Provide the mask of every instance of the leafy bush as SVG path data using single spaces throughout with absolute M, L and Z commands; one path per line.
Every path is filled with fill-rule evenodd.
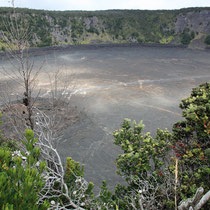
M 116 189 L 116 196 L 120 198 L 120 209 L 127 209 L 132 208 L 131 202 L 132 200 L 130 193 L 132 191 L 136 191 L 137 193 L 133 195 L 133 197 L 138 196 L 139 198 L 135 200 L 134 205 L 138 208 L 140 208 L 139 200 L 141 200 L 142 205 L 148 209 L 154 209 L 154 206 L 161 208 L 167 207 L 169 210 L 169 206 L 167 203 L 169 198 L 167 198 L 165 192 L 168 186 L 164 184 L 166 176 L 166 163 L 168 158 L 167 156 L 170 149 L 169 145 L 172 138 L 172 135 L 166 130 L 164 131 L 158 128 L 155 138 L 151 138 L 150 133 L 143 134 L 143 130 L 144 126 L 141 121 L 139 125 L 134 121 L 131 125 L 131 121 L 129 119 L 125 119 L 122 125 L 122 129 L 114 132 L 114 139 L 116 145 L 120 145 L 122 150 L 123 150 L 123 154 L 118 156 L 116 162 L 118 169 L 118 173 L 127 179 L 128 186 L 126 187 L 118 185 Z M 145 188 L 145 192 L 139 194 L 138 192 L 143 190 Z M 140 196 L 144 196 L 146 198 L 145 200 Z M 160 199 L 153 199 L 157 196 Z M 156 194 L 151 193 L 153 188 L 153 192 Z M 137 183 L 141 182 L 141 184 Z M 169 191 L 172 189 L 168 189 Z
M 181 35 L 181 43 L 187 45 L 191 42 L 192 39 L 194 39 L 195 35 L 194 31 L 189 32 L 191 31 L 187 28 L 186 27 Z
M 207 35 L 204 42 L 208 45 L 210 45 L 210 35 Z
M 128 180 L 131 175 L 136 175 L 147 176 L 149 170 L 152 173 L 157 173 L 164 164 L 163 159 L 168 149 L 167 147 L 169 139 L 171 138 L 171 134 L 167 131 L 163 131 L 158 129 L 156 138 L 151 138 L 150 133 L 142 134 L 144 126 L 142 122 L 138 125 L 134 120 L 132 128 L 130 119 L 125 119 L 122 125 L 122 129 L 113 133 L 115 141 L 113 142 L 117 145 L 120 145 L 124 153 L 117 158 L 116 163 L 119 170 L 118 171 L 119 174 L 125 176 Z M 153 161 L 153 166 L 151 165 L 151 161 Z
M 132 126 L 130 119 L 125 119 L 122 125 L 122 128 L 114 132 L 114 144 L 121 146 L 123 154 L 119 155 L 116 161 L 118 169 L 118 173 L 124 177 L 128 183 L 127 187 L 118 185 L 116 189 L 116 196 L 119 200 L 120 209 L 130 209 L 134 204 L 137 208 L 141 208 L 140 204 L 147 207 L 146 209 L 174 209 L 175 204 L 173 201 L 176 195 L 178 202 L 194 195 L 196 191 L 199 187 L 203 187 L 206 193 L 209 189 L 209 176 L 210 170 L 209 166 L 210 156 L 209 144 L 210 124 L 209 120 L 210 114 L 210 83 L 205 83 L 193 89 L 190 97 L 183 99 L 180 106 L 183 111 L 183 116 L 185 119 L 174 124 L 172 133 L 158 129 L 156 135 L 153 139 L 149 133 L 143 134 L 143 123 L 138 124 L 134 121 Z M 177 184 L 175 184 L 175 174 L 178 173 L 178 177 Z M 141 191 L 147 186 L 144 193 Z M 136 192 L 132 197 L 132 192 Z M 175 165 L 177 162 L 177 169 Z M 139 189 L 141 192 L 139 195 Z
M 39 149 L 33 146 L 36 140 L 32 131 L 27 129 L 25 134 L 27 141 L 25 142 L 23 141 L 27 149 L 27 153 L 19 152 L 21 151 L 12 152 L 4 148 L 0 148 L 0 205 L 1 209 L 46 209 L 50 206 L 47 201 L 43 204 L 38 206 L 37 204 L 38 200 L 38 195 L 42 188 L 44 181 L 41 175 L 45 168 L 45 162 L 39 161 L 39 166 L 37 165 L 38 161 L 39 153 Z
M 201 186 L 208 192 L 209 175 L 210 171 L 209 166 L 210 151 L 209 149 L 210 143 L 209 139 L 210 129 L 210 120 L 209 122 L 210 114 L 210 83 L 205 83 L 196 88 L 193 89 L 190 97 L 182 100 L 180 107 L 183 111 L 183 116 L 185 120 L 175 123 L 173 127 L 173 148 L 176 154 L 179 159 L 180 181 L 180 194 L 182 198 L 185 198 L 191 196 L 195 193 L 197 188 Z

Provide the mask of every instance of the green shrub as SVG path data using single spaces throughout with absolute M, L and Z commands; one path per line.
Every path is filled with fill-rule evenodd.
M 186 27 L 181 35 L 181 43 L 185 45 L 187 45 L 192 41 L 190 40 L 194 39 L 195 35 L 194 31 L 189 32 L 191 31 L 187 28 Z
M 183 33 L 181 37 L 181 43 L 185 45 L 188 45 L 190 43 L 191 39 L 191 38 L 190 34 L 187 33 Z
M 210 159 L 209 139 L 210 131 L 210 83 L 205 83 L 193 89 L 190 97 L 183 99 L 180 106 L 183 111 L 183 116 L 185 119 L 174 124 L 172 133 L 158 129 L 156 135 L 153 139 L 149 133 L 142 134 L 144 126 L 142 123 L 138 124 L 134 121 L 132 124 L 130 119 L 125 119 L 122 125 L 122 128 L 114 132 L 114 144 L 121 146 L 123 154 L 119 155 L 116 161 L 118 169 L 118 173 L 124 177 L 128 183 L 126 187 L 118 185 L 116 189 L 115 195 L 119 201 L 120 208 L 125 209 L 133 207 L 130 204 L 132 200 L 130 197 L 131 192 L 139 190 L 135 180 L 139 179 L 151 183 L 153 187 L 157 192 L 155 206 L 159 209 L 174 209 L 174 198 L 176 194 L 178 202 L 182 200 L 193 196 L 199 187 L 203 187 L 206 193 L 209 189 L 209 177 L 210 169 L 209 165 Z M 174 186 L 173 177 L 175 177 L 175 170 L 178 170 L 178 183 L 176 193 L 174 190 Z M 134 202 L 137 208 L 141 208 L 137 200 Z M 175 168 L 175 162 L 178 162 L 178 168 Z M 168 181 L 172 183 L 167 186 Z M 138 198 L 138 193 L 134 196 Z M 166 190 L 169 194 L 166 196 Z
M 208 45 L 210 45 L 210 35 L 207 35 L 204 42 Z
M 19 151 L 13 152 L 1 147 L 0 150 L 0 209 L 19 209 L 23 210 L 34 209 L 47 209 L 49 206 L 47 200 L 44 204 L 40 205 L 37 204 L 39 192 L 41 191 L 44 184 L 44 180 L 41 176 L 46 166 L 45 162 L 40 162 L 39 166 L 37 166 L 38 159 L 40 151 L 38 148 L 34 147 L 36 140 L 32 131 L 27 129 L 25 134 L 27 141 L 23 142 L 27 149 L 28 154 Z
M 163 131 L 158 129 L 156 138 L 151 138 L 150 133 L 142 134 L 144 126 L 142 122 L 138 124 L 134 121 L 132 126 L 130 119 L 125 119 L 122 125 L 122 129 L 115 131 L 113 135 L 115 144 L 120 146 L 124 153 L 118 157 L 116 161 L 117 166 L 119 170 L 118 171 L 119 174 L 125 176 L 129 179 L 130 175 L 136 175 L 147 176 L 148 171 L 155 173 L 160 170 L 160 169 L 164 163 L 162 159 L 164 158 L 166 153 L 168 149 L 167 144 L 168 146 L 168 141 L 171 137 L 171 134 L 167 131 Z M 154 163 L 153 168 L 150 163 L 150 162 L 152 159 Z
M 2 46 L 1 49 L 2 51 L 6 51 L 6 47 L 4 46 Z
M 164 177 L 166 165 L 165 163 L 170 147 L 169 147 L 172 136 L 167 130 L 164 131 L 158 128 L 155 138 L 151 138 L 150 133 L 143 134 L 143 130 L 144 126 L 141 121 L 140 124 L 136 124 L 136 122 L 131 123 L 130 119 L 125 119 L 122 125 L 122 129 L 115 131 L 113 135 L 115 144 L 120 146 L 123 151 L 123 154 L 119 155 L 116 161 L 116 164 L 118 168 L 118 173 L 127 179 L 128 186 L 126 187 L 118 185 L 116 189 L 116 195 L 120 200 L 120 209 L 124 209 L 133 208 L 130 204 L 131 200 L 129 195 L 131 191 L 138 191 L 139 186 L 135 182 L 140 179 L 145 181 L 151 184 L 157 191 L 159 199 L 152 201 L 156 207 L 161 203 L 161 208 L 166 207 L 170 209 L 166 202 L 167 198 L 165 193 L 166 187 L 164 184 Z M 136 207 L 139 208 L 138 198 L 135 203 Z M 146 207 L 150 209 L 151 205 Z M 140 196 L 137 192 L 136 196 Z M 144 203 L 145 206 L 149 203 Z M 150 193 L 148 189 L 148 193 Z
M 209 175 L 210 171 L 209 166 L 210 156 L 209 149 L 210 143 L 209 139 L 210 129 L 210 124 L 209 120 L 210 116 L 210 83 L 205 83 L 196 88 L 193 89 L 190 97 L 182 100 L 180 107 L 183 111 L 183 116 L 185 120 L 175 123 L 173 127 L 173 148 L 179 160 L 180 181 L 181 185 L 179 190 L 182 198 L 190 197 L 195 194 L 197 187 L 203 187 L 208 192 Z

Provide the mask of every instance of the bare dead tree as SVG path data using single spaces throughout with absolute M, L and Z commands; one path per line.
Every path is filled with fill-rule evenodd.
M 4 100 L 9 103 L 5 103 L 5 109 L 9 109 L 11 113 L 15 113 L 14 118 L 16 121 L 18 116 L 21 120 L 21 115 L 26 123 L 26 127 L 33 129 L 39 140 L 36 145 L 41 149 L 41 156 L 47 163 L 47 169 L 43 175 L 43 177 L 45 184 L 40 196 L 38 203 L 42 203 L 47 199 L 58 198 L 65 197 L 66 202 L 63 204 L 56 204 L 56 209 L 65 209 L 70 207 L 74 209 L 83 209 L 85 192 L 88 186 L 87 182 L 81 177 L 76 177 L 77 182 L 76 182 L 74 191 L 69 191 L 64 179 L 65 171 L 59 154 L 56 148 L 57 142 L 62 138 L 58 134 L 56 128 L 56 119 L 49 117 L 34 106 L 37 96 L 33 99 L 33 92 L 36 86 L 36 80 L 40 72 L 41 66 L 38 70 L 34 70 L 34 63 L 30 61 L 29 52 L 29 45 L 28 41 L 30 36 L 29 27 L 26 20 L 16 13 L 14 5 L 14 1 L 12 1 L 13 13 L 10 14 L 9 19 L 4 21 L 6 32 L 1 31 L 1 38 L 8 46 L 6 50 L 8 57 L 8 59 L 13 68 L 9 69 L 2 68 L 5 76 L 15 82 L 24 89 L 24 94 L 20 97 L 18 94 L 17 96 L 22 102 L 23 108 L 20 115 L 16 114 L 21 110 L 16 109 L 12 105 L 11 100 Z M 67 92 L 69 87 L 67 81 L 61 83 L 62 87 L 58 83 L 61 77 L 61 72 L 60 70 L 55 73 L 54 78 L 51 77 L 51 95 L 53 107 L 57 106 L 58 102 L 62 99 L 67 99 L 69 100 L 72 94 L 71 92 Z M 12 124 L 17 128 L 17 122 Z M 23 117 L 22 113 L 27 114 L 27 116 Z M 55 209 L 54 203 L 51 209 Z
M 197 189 L 196 193 L 193 198 L 188 198 L 187 200 L 181 201 L 180 205 L 178 206 L 178 210 L 198 210 L 202 208 L 210 199 L 210 191 L 209 191 L 204 195 L 203 196 L 204 191 L 205 190 L 201 187 Z
M 45 72 L 45 76 L 49 79 L 44 82 L 43 91 L 44 92 L 41 96 L 42 99 L 40 101 L 43 101 L 37 107 L 43 112 L 50 117 L 52 123 L 51 128 L 54 132 L 55 136 L 62 136 L 62 133 L 65 128 L 71 125 L 74 121 L 78 119 L 77 111 L 74 107 L 70 105 L 72 95 L 74 94 L 74 90 L 76 85 L 73 72 L 65 67 L 64 65 L 58 65 L 55 55 L 53 61 L 56 69 L 54 72 L 54 68 L 50 73 Z M 48 66 L 48 62 L 49 61 L 45 60 L 45 66 Z M 49 66 L 50 67 L 52 66 L 52 62 Z M 58 141 L 55 143 L 57 144 L 60 142 Z M 38 99 L 38 103 L 36 105 L 40 103 Z
M 27 21 L 23 16 L 18 14 L 15 9 L 14 0 L 10 3 L 12 3 L 13 9 L 11 14 L 3 21 L 6 31 L 1 31 L 0 34 L 1 39 L 6 43 L 6 51 L 9 62 L 11 64 L 11 68 L 6 68 L 2 67 L 3 69 L 2 73 L 9 79 L 19 85 L 19 87 L 23 88 L 23 95 L 18 97 L 22 102 L 22 103 L 26 108 L 26 112 L 27 116 L 25 116 L 26 123 L 26 127 L 30 127 L 33 131 L 34 126 L 33 117 L 33 108 L 35 100 L 38 96 L 38 94 L 32 98 L 32 95 L 36 86 L 36 80 L 43 66 L 35 70 L 34 67 L 34 62 L 30 60 L 29 53 L 29 44 L 28 40 L 30 39 L 31 34 L 29 30 L 29 26 Z M 9 103 L 5 103 L 8 109 L 12 105 Z
M 55 107 L 59 108 L 61 103 L 66 103 L 68 104 L 74 92 L 74 90 L 76 87 L 75 78 L 74 80 L 74 75 L 73 71 L 66 68 L 65 65 L 62 66 L 57 63 L 57 60 L 55 56 L 54 57 L 54 66 L 58 67 L 56 68 L 58 69 L 54 72 L 48 73 L 49 83 L 50 89 L 48 90 L 46 95 L 48 95 L 50 100 L 50 103 L 53 109 L 57 108 Z M 48 60 L 44 63 L 48 64 Z
M 85 193 L 88 187 L 88 184 L 83 177 L 79 177 L 74 174 L 76 178 L 75 185 L 70 191 L 65 181 L 64 176 L 65 176 L 65 172 L 63 164 L 60 156 L 56 148 L 56 141 L 59 141 L 59 137 L 56 135 L 52 129 L 53 123 L 52 119 L 38 109 L 35 109 L 35 126 L 34 130 L 36 135 L 38 136 L 38 140 L 36 144 L 41 150 L 41 156 L 47 163 L 47 168 L 43 176 L 45 182 L 45 186 L 40 194 L 40 198 L 39 199 L 38 204 L 43 203 L 45 199 L 51 200 L 52 199 L 57 199 L 63 197 L 66 199 L 66 203 L 61 204 L 61 203 L 54 204 L 51 209 L 58 209 L 65 209 L 69 208 L 78 209 L 83 209 L 82 206 L 87 205 L 84 203 L 90 203 L 89 197 L 85 202 L 84 199 L 86 197 Z
M 170 189 L 173 181 L 170 177 L 168 173 L 167 175 L 164 179 L 164 184 L 160 184 L 155 176 L 151 175 L 150 175 L 146 178 L 138 176 L 132 177 L 130 177 L 130 181 L 134 187 L 131 188 L 127 195 L 124 199 L 127 200 L 129 210 L 130 209 L 135 209 L 133 210 L 141 209 L 139 210 L 149 209 L 153 210 L 162 208 L 161 198 L 165 197 L 166 199 L 170 200 L 172 193 Z

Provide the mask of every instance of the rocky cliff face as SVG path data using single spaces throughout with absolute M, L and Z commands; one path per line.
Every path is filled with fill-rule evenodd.
M 177 15 L 177 20 L 175 24 L 176 31 L 177 33 L 181 33 L 183 32 L 185 28 L 189 28 L 192 31 L 198 32 L 199 33 L 210 34 L 210 10 L 205 10 L 201 11 L 189 12 L 185 14 L 180 13 L 182 14 Z
M 29 29 L 32 35 L 29 41 L 31 46 L 48 46 L 66 44 L 79 44 L 102 43 L 162 43 L 189 44 L 195 40 L 202 40 L 202 45 L 205 38 L 210 32 L 210 8 L 190 8 L 188 9 L 169 11 L 151 11 L 129 10 L 95 11 L 97 12 L 72 12 L 68 11 L 64 12 L 58 12 L 34 10 L 22 9 L 17 9 L 17 14 L 19 19 L 23 19 L 29 25 Z M 0 8 L 0 18 L 3 20 L 7 19 L 11 13 L 11 9 L 5 8 Z M 7 31 L 2 21 L 0 21 L 0 31 Z M 0 39 L 0 48 L 5 45 Z M 196 43 L 201 43 L 201 41 L 196 41 Z

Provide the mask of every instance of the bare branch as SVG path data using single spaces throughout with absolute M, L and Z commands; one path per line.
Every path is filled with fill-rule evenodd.
M 88 184 L 83 177 L 77 177 L 75 174 L 76 180 L 75 185 L 70 191 L 67 186 L 65 182 L 64 177 L 65 173 L 61 158 L 56 148 L 56 141 L 59 141 L 60 137 L 54 136 L 54 132 L 52 130 L 53 123 L 51 118 L 37 109 L 35 109 L 35 130 L 34 128 L 35 133 L 38 137 L 38 142 L 35 144 L 41 149 L 41 156 L 47 163 L 47 169 L 44 174 L 43 177 L 45 181 L 45 185 L 41 193 L 40 192 L 40 197 L 38 203 L 43 203 L 45 199 L 51 199 L 60 198 L 64 196 L 68 202 L 63 205 L 58 205 L 56 209 L 65 209 L 64 205 L 75 209 L 84 209 L 80 206 L 83 206 L 85 193 L 87 189 Z M 59 182 L 59 186 L 55 184 Z
M 186 200 L 181 202 L 178 208 L 180 210 L 186 210 L 193 209 L 197 210 L 201 209 L 204 204 L 209 201 L 210 197 L 210 191 L 208 191 L 203 197 L 204 190 L 201 186 L 200 188 L 198 188 L 194 197 L 193 198 L 189 198 Z
M 208 191 L 201 199 L 197 205 L 196 205 L 194 209 L 197 210 L 201 209 L 204 205 L 205 204 L 210 200 L 210 191 Z

